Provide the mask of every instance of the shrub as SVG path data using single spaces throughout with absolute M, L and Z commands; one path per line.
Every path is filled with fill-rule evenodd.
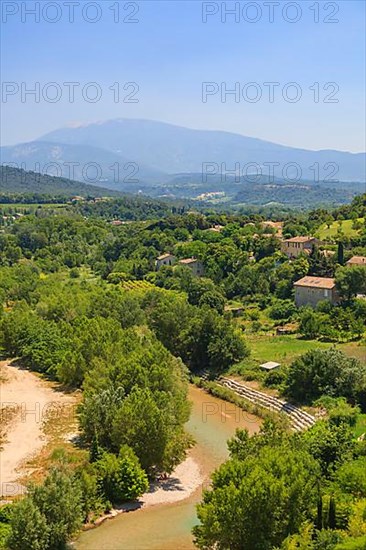
M 118 457 L 110 453 L 104 453 L 101 459 L 96 462 L 94 466 L 99 484 L 106 498 L 110 500 L 114 503 L 118 503 L 129 500 L 134 500 L 142 494 L 148 489 L 148 482 L 147 477 L 132 449 L 127 446 L 122 446 Z

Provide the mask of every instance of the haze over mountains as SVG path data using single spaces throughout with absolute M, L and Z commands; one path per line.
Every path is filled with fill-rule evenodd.
M 61 128 L 42 136 L 36 141 L 1 148 L 1 160 L 3 164 L 16 163 L 27 170 L 45 172 L 113 189 L 136 192 L 141 189 L 148 194 L 193 197 L 202 193 L 223 191 L 232 197 L 242 190 L 239 185 L 289 183 L 288 178 L 295 178 L 327 189 L 340 187 L 333 180 L 344 182 L 343 187 L 350 192 L 360 192 L 365 181 L 366 154 L 329 150 L 313 151 L 284 146 L 258 139 L 221 131 L 195 130 L 155 121 L 131 119 L 117 119 L 74 127 Z M 256 164 L 262 171 L 262 177 L 256 180 L 251 179 L 250 175 L 257 172 Z M 239 180 L 231 173 L 236 167 L 246 177 Z M 210 163 L 206 170 L 212 174 L 206 177 L 202 173 L 204 163 Z M 292 166 L 285 168 L 290 162 L 301 168 L 301 172 Z M 268 177 L 272 169 L 276 181 Z
M 361 153 L 356 154 L 331 150 L 311 151 L 284 146 L 258 139 L 221 131 L 194 130 L 169 124 L 154 121 L 130 119 L 118 119 L 70 128 L 63 128 L 46 134 L 41 140 L 76 145 L 86 145 L 105 149 L 168 174 L 201 172 L 203 163 L 209 162 L 226 163 L 228 170 L 234 169 L 235 163 L 239 162 L 243 166 L 248 163 L 279 162 L 281 171 L 285 163 L 294 162 L 300 164 L 303 169 L 303 179 L 312 178 L 314 173 L 310 168 L 314 162 L 325 163 L 334 162 L 339 165 L 338 179 L 346 181 L 365 181 L 365 154 Z

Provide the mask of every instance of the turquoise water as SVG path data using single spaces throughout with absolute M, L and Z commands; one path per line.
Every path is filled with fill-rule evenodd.
M 200 501 L 202 493 L 202 486 L 192 495 L 183 501 L 174 504 L 158 505 L 122 514 L 111 520 L 106 521 L 99 527 L 83 533 L 75 543 L 75 547 L 79 550 L 190 550 L 194 548 L 191 529 L 197 522 L 195 507 L 196 503 Z M 196 439 L 196 444 L 191 454 L 198 463 L 206 479 L 204 485 L 208 483 L 209 474 L 228 457 L 226 441 L 234 434 L 236 429 L 245 427 L 252 433 L 258 430 L 261 423 L 260 419 L 246 413 L 234 405 L 208 395 L 201 389 L 191 386 L 189 392 L 190 399 L 193 403 L 191 417 L 187 425 L 187 430 Z

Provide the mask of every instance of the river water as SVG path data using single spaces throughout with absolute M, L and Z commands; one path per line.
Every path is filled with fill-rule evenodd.
M 113 519 L 105 521 L 100 527 L 85 532 L 80 536 L 75 545 L 78 550 L 191 550 L 195 548 L 190 530 L 197 522 L 195 506 L 202 498 L 202 486 L 188 498 L 180 502 L 172 504 L 162 504 L 121 514 Z M 188 432 L 195 438 L 196 444 L 190 454 L 196 460 L 205 478 L 204 485 L 208 483 L 210 473 L 228 457 L 226 441 L 235 433 L 236 428 L 242 428 L 246 427 L 251 434 L 259 430 L 261 423 L 260 419 L 243 411 L 234 405 L 209 395 L 202 390 L 191 385 L 189 391 L 189 397 L 193 405 L 190 419 L 186 427 Z

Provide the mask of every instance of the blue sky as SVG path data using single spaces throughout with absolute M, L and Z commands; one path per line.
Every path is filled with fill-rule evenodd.
M 34 139 L 60 126 L 122 117 L 155 119 L 193 128 L 231 131 L 292 146 L 313 149 L 337 149 L 357 152 L 365 150 L 365 39 L 364 35 L 365 3 L 361 1 L 321 2 L 274 2 L 274 22 L 269 21 L 269 7 L 263 2 L 140 1 L 132 2 L 103 0 L 99 2 L 75 1 L 74 22 L 69 22 L 69 7 L 62 1 L 57 2 L 58 12 L 48 1 L 38 2 L 41 11 L 48 4 L 46 13 L 40 12 L 39 22 L 26 11 L 36 7 L 37 2 L 8 2 L 2 1 L 2 144 L 11 144 Z M 117 81 L 121 99 L 134 89 L 122 89 L 127 82 L 138 84 L 135 103 L 115 102 L 113 91 L 109 89 Z M 99 90 L 101 97 L 96 103 L 87 102 L 80 89 L 94 81 L 98 87 L 86 87 L 90 95 Z M 33 88 L 38 81 L 41 94 L 37 103 L 31 95 L 21 96 L 21 90 Z M 78 82 L 73 103 L 69 102 L 69 92 L 65 82 Z M 202 100 L 203 82 L 210 82 L 215 93 Z M 241 96 L 228 95 L 222 102 L 221 93 L 236 87 Z M 269 102 L 268 82 L 276 82 L 273 102 Z M 60 100 L 54 103 L 42 97 L 42 89 L 51 99 L 58 89 Z M 291 102 L 282 98 L 287 89 L 289 99 L 302 92 L 299 101 Z M 225 23 L 225 11 L 234 8 L 236 3 L 240 10 L 237 16 L 227 14 Z M 117 3 L 120 11 L 120 22 L 114 22 L 114 17 Z M 204 24 L 202 12 L 215 11 Z M 87 18 L 101 17 L 94 23 L 85 21 L 84 11 Z M 262 94 L 258 102 L 251 102 L 255 93 Z M 49 82 L 57 83 L 58 88 L 46 87 Z M 135 23 L 124 22 L 123 18 L 139 20 Z M 319 22 L 314 21 L 317 7 L 319 11 Z M 313 101 L 319 91 L 319 102 Z

